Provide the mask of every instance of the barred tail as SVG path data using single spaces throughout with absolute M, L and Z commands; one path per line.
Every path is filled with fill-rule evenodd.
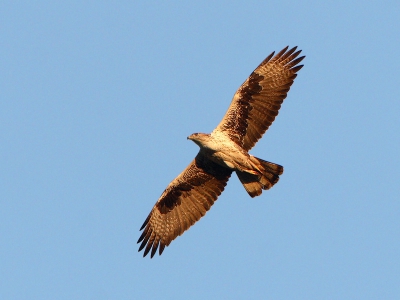
M 283 167 L 277 164 L 272 163 L 255 157 L 251 157 L 258 167 L 257 174 L 252 174 L 247 172 L 237 171 L 236 172 L 239 179 L 248 193 L 252 197 L 259 196 L 262 192 L 262 190 L 266 190 L 270 189 L 273 185 L 277 183 L 279 179 L 279 175 L 283 174 Z

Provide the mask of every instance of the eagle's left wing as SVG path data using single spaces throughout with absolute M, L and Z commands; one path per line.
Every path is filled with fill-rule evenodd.
M 151 251 L 151 257 L 153 257 L 159 247 L 160 256 L 165 247 L 169 245 L 176 237 L 180 235 L 203 216 L 207 212 L 224 189 L 232 171 L 217 164 L 206 158 L 200 151 L 196 157 L 182 173 L 170 183 L 158 200 L 147 218 L 140 229 L 144 230 L 138 241 L 141 244 L 139 250 L 140 252 L 145 246 L 144 257 Z
M 228 135 L 231 139 L 248 152 L 262 136 L 272 123 L 277 115 L 283 101 L 286 97 L 290 87 L 297 75 L 296 73 L 301 69 L 303 65 L 297 65 L 302 61 L 304 56 L 298 57 L 301 50 L 296 52 L 297 46 L 290 50 L 286 47 L 273 57 L 274 53 L 268 56 L 252 73 L 236 92 L 226 113 L 220 124 L 216 127 L 215 131 L 221 131 Z

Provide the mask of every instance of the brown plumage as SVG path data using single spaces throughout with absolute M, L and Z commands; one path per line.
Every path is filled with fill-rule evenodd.
M 277 115 L 282 103 L 299 71 L 303 65 L 298 65 L 305 57 L 297 57 L 301 51 L 296 51 L 297 46 L 288 51 L 286 47 L 276 55 L 272 53 L 258 66 L 236 92 L 230 105 L 223 119 L 211 134 L 195 133 L 188 137 L 200 146 L 200 150 L 196 157 L 182 173 L 170 183 L 158 200 L 140 229 L 143 231 L 138 241 L 140 252 L 143 248 L 145 257 L 150 251 L 153 258 L 158 248 L 160 255 L 169 244 L 203 216 L 207 212 L 224 189 L 233 170 L 237 173 L 239 179 L 250 196 L 254 197 L 260 195 L 262 191 L 271 188 L 279 179 L 279 175 L 283 174 L 283 167 L 252 156 L 248 152 L 262 136 L 272 123 Z
M 301 50 L 296 52 L 297 46 L 287 51 L 288 47 L 286 47 L 273 57 L 274 52 L 269 55 L 252 73 L 236 92 L 226 114 L 216 129 L 227 133 L 229 137 L 241 146 L 247 151 L 250 150 L 266 131 L 275 119 L 283 101 L 286 97 L 290 87 L 297 75 L 296 72 L 301 69 L 304 65 L 296 65 L 304 59 L 304 56 L 297 58 Z

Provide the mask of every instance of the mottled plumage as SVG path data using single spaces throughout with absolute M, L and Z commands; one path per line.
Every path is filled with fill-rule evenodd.
M 296 72 L 300 70 L 304 65 L 296 65 L 303 60 L 304 56 L 295 59 L 300 54 L 301 50 L 296 52 L 297 46 L 287 51 L 288 47 L 286 47 L 273 57 L 274 53 L 272 53 L 258 66 L 236 92 L 226 114 L 215 130 L 226 132 L 232 140 L 233 140 L 246 150 L 250 150 L 266 131 L 272 123 L 277 115 L 283 101 L 286 97 L 290 87 L 297 75 Z
M 248 152 L 262 136 L 274 120 L 296 76 L 296 72 L 300 70 L 303 65 L 298 65 L 304 57 L 297 57 L 301 51 L 296 51 L 297 46 L 289 50 L 287 46 L 276 55 L 272 53 L 258 66 L 236 92 L 225 116 L 211 134 L 195 133 L 187 138 L 199 145 L 200 150 L 196 157 L 182 173 L 170 183 L 158 200 L 140 229 L 144 231 L 137 242 L 141 244 L 138 251 L 144 249 L 144 257 L 150 252 L 153 258 L 158 248 L 160 255 L 169 244 L 203 216 L 207 212 L 224 189 L 231 174 L 234 170 L 244 187 L 251 197 L 259 196 L 262 191 L 271 188 L 278 180 L 283 171 L 283 167 L 252 156 Z

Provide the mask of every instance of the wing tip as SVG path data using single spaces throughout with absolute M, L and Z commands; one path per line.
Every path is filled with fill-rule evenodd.
M 290 69 L 293 73 L 296 73 L 304 67 L 304 65 L 298 65 L 293 67 Z
M 144 252 L 143 253 L 143 257 L 146 257 L 150 252 L 150 258 L 152 259 L 154 257 L 158 250 L 159 255 L 161 256 L 166 246 L 168 246 L 167 244 L 162 241 L 162 239 L 161 239 L 157 241 L 153 241 L 148 239 L 144 239 L 138 250 L 138 252 L 140 252 L 145 248 Z

